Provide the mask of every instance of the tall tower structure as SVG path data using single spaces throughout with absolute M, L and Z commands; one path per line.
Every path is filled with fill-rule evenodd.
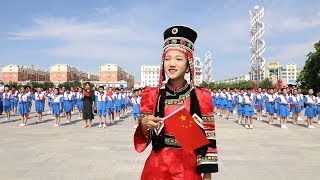
M 259 6 L 255 6 L 253 12 L 249 11 L 250 17 L 250 33 L 251 37 L 250 42 L 250 49 L 252 54 L 250 64 L 251 69 L 250 72 L 250 79 L 256 82 L 257 86 L 258 86 L 260 81 L 264 78 L 264 74 L 265 60 L 263 57 L 263 54 L 265 50 L 265 42 L 263 36 L 265 31 L 265 27 L 263 21 L 262 23 L 262 19 L 264 15 L 264 8 L 260 8 Z
M 208 50 L 205 54 L 205 75 L 204 73 L 205 77 L 204 78 L 205 82 L 210 83 L 212 80 L 212 58 L 210 50 L 209 52 Z

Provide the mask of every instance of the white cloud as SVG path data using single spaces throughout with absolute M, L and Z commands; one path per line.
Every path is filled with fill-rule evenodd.
M 314 51 L 314 46 L 313 48 L 314 42 L 315 44 L 317 40 L 311 40 L 300 43 L 294 43 L 284 46 L 278 46 L 280 45 L 270 47 L 271 50 L 274 51 L 274 55 L 270 56 L 270 59 L 279 61 L 284 64 L 286 63 L 293 62 L 298 63 L 298 65 L 303 65 L 305 60 L 306 60 L 306 55 L 310 52 Z

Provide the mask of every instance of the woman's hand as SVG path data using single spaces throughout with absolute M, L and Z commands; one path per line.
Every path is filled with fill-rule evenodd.
M 147 131 L 147 129 L 155 129 L 157 128 L 163 123 L 162 118 L 156 117 L 155 117 L 152 115 L 147 115 L 149 116 L 145 116 L 142 120 L 141 123 L 143 130 Z

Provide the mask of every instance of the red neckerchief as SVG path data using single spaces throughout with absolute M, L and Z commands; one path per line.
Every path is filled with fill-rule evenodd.
M 286 95 L 287 94 L 283 94 L 283 96 L 285 99 L 288 104 L 288 101 Z
M 20 97 L 22 103 L 23 101 L 23 95 L 21 93 Z
M 68 94 L 67 92 L 66 94 L 68 102 L 70 100 L 69 97 L 70 93 Z
M 104 94 L 105 93 L 100 93 L 101 102 L 102 100 L 104 102 L 103 98 L 102 98 Z
M 314 98 L 314 96 L 313 95 L 309 95 L 310 98 L 314 101 L 315 101 Z
M 5 92 L 5 98 L 8 98 L 8 94 L 9 93 Z
M 11 94 L 14 96 L 16 91 L 15 90 L 11 90 Z
M 40 93 L 37 92 L 38 96 L 38 100 L 42 100 L 40 98 Z
M 112 96 L 112 92 L 108 92 L 107 95 L 108 96 L 110 97 L 112 101 L 114 101 Z
M 251 95 L 252 94 L 248 95 L 250 101 L 252 102 Z
M 54 102 L 54 101 L 57 96 L 56 94 L 55 94 L 52 100 L 53 104 Z

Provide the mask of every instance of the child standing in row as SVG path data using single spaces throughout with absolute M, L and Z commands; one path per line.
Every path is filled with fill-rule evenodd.
M 66 114 L 67 121 L 66 122 L 66 123 L 70 123 L 71 121 L 72 114 L 73 108 L 73 104 L 75 97 L 74 99 L 73 91 L 72 93 L 70 87 L 68 87 L 67 89 L 66 87 L 66 92 L 64 93 L 63 104 L 63 109 Z
M 35 109 L 38 114 L 38 122 L 39 124 L 42 120 L 42 114 L 44 110 L 45 101 L 45 97 L 43 93 L 41 88 L 38 87 L 37 89 L 37 93 L 36 91 L 34 95 L 35 103 Z
M 98 90 L 99 92 L 97 96 L 96 94 L 95 101 L 97 111 L 97 115 L 98 113 L 100 119 L 100 123 L 98 127 L 99 128 L 106 128 L 106 112 L 107 106 L 106 108 L 107 102 L 106 103 L 107 98 L 106 93 L 104 91 L 104 87 L 102 86 L 100 86 Z
M 141 97 L 139 95 L 138 97 L 138 92 L 139 91 L 135 90 L 133 92 L 133 97 L 131 98 L 132 106 L 132 114 L 135 121 L 134 129 L 136 129 L 138 126 L 138 119 L 140 108 Z
M 22 126 L 26 126 L 28 118 L 28 115 L 30 111 L 29 106 L 30 108 L 30 97 L 27 92 L 26 94 L 26 89 L 23 85 L 20 89 L 20 92 L 18 102 L 18 113 L 20 114 L 22 122 L 19 126 L 24 127 Z
M 76 105 L 79 112 L 79 118 L 77 119 L 82 119 L 83 103 L 83 92 L 82 88 L 79 88 L 77 93 L 76 94 Z
M 10 94 L 11 92 L 12 97 L 11 104 L 11 108 L 12 112 L 11 115 L 17 115 L 18 98 L 19 92 L 17 91 L 15 86 L 12 86 L 11 90 Z
M 112 90 L 113 91 L 111 87 L 109 87 L 107 94 L 107 111 L 109 118 L 109 124 L 114 124 L 114 118 L 115 120 L 114 114 L 115 98 L 113 95 L 113 94 Z
M 11 110 L 11 104 L 12 96 L 10 92 L 8 91 L 10 91 L 10 87 L 7 85 L 4 86 L 4 91 L 2 95 L 2 99 L 3 111 L 5 114 L 5 120 L 3 121 L 8 121 L 10 120 Z
M 54 115 L 55 121 L 54 127 L 59 127 L 60 125 L 60 115 L 62 111 L 63 107 L 62 106 L 63 99 L 63 95 L 60 95 L 59 90 L 58 88 L 55 88 L 52 96 L 52 114 Z

